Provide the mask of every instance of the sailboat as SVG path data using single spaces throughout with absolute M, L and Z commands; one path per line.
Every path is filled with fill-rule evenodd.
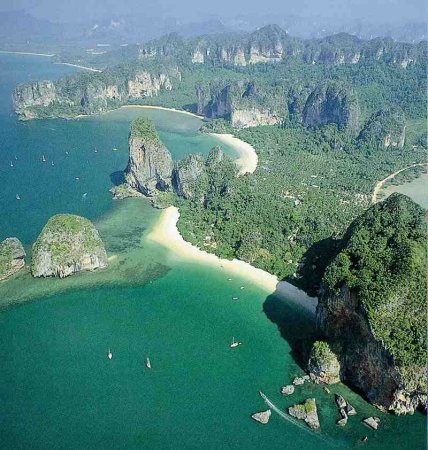
M 46 162 L 45 156 L 43 154 L 42 157 L 42 162 Z
M 10 167 L 14 167 L 13 163 L 14 162 L 10 161 Z
M 233 336 L 232 343 L 230 344 L 230 348 L 235 348 L 243 343 L 241 342 L 235 341 L 234 337 Z
M 20 198 L 19 194 L 16 194 L 16 199 L 19 200 L 20 200 Z
M 54 161 L 53 162 L 52 160 L 51 165 L 54 166 Z
M 147 357 L 146 360 L 146 366 L 149 370 L 150 369 L 152 368 L 150 359 Z
M 108 354 L 107 356 L 109 357 L 107 358 L 111 360 L 113 356 L 113 355 L 110 349 L 109 349 Z

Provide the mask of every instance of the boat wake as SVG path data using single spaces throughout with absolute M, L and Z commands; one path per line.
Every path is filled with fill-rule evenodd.
M 323 434 L 319 432 L 315 432 L 311 430 L 305 425 L 304 425 L 296 419 L 293 418 L 273 404 L 272 402 L 263 392 L 259 391 L 260 395 L 268 406 L 280 416 L 289 422 L 301 429 L 320 439 L 325 442 L 327 442 L 331 445 L 336 446 L 338 445 L 330 438 Z

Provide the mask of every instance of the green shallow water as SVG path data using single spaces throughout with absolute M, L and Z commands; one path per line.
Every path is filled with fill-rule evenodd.
M 423 449 L 426 441 L 425 418 L 422 414 L 399 418 L 380 413 L 343 385 L 332 387 L 330 396 L 319 386 L 307 385 L 286 399 L 279 394 L 279 387 L 302 372 L 291 353 L 301 339 L 313 331 L 313 323 L 302 311 L 252 285 L 249 281 L 230 276 L 227 272 L 185 262 L 145 238 L 160 214 L 143 199 L 130 199 L 120 202 L 112 201 L 108 189 L 126 163 L 126 142 L 130 119 L 144 110 L 125 109 L 101 116 L 69 121 L 46 121 L 19 123 L 10 114 L 10 102 L 0 113 L 1 159 L 0 175 L 2 180 L 0 227 L 1 238 L 15 234 L 28 245 L 32 242 L 50 215 L 59 212 L 72 212 L 84 215 L 95 221 L 112 259 L 108 269 L 93 273 L 81 274 L 62 280 L 33 280 L 26 270 L 0 285 L 0 343 L 0 449 L 117 449 L 121 448 L 158 449 L 256 449 L 264 448 L 313 449 L 347 448 Z M 197 133 L 200 122 L 193 117 L 162 111 L 143 111 L 154 120 L 162 138 L 176 158 L 194 151 L 208 152 L 215 140 Z M 316 398 L 323 432 L 316 434 L 283 419 L 274 413 L 267 427 L 259 425 L 249 418 L 250 414 L 266 408 L 258 394 L 261 389 L 282 409 L 311 396 Z M 1 56 L 0 75 L 5 80 L 0 91 L 1 100 L 6 99 L 17 80 L 25 80 L 30 73 L 42 79 L 64 73 L 64 66 L 54 66 L 43 59 Z M 353 403 L 359 414 L 351 419 L 345 429 L 335 426 L 338 417 L 333 395 L 337 391 Z M 361 418 L 376 414 L 382 418 L 382 427 L 377 433 L 360 424 Z M 233 335 L 245 344 L 233 350 L 228 347 Z M 144 365 L 147 355 L 151 358 L 153 368 L 150 372 Z M 43 153 L 48 162 L 54 160 L 55 166 L 40 162 Z M 364 434 L 370 437 L 366 445 L 358 442 Z M 109 347 L 114 354 L 111 362 L 106 358 Z M 17 159 L 12 169 L 8 164 L 15 155 Z M 239 302 L 230 301 L 234 295 L 239 295 Z M 15 193 L 20 193 L 21 201 L 15 201 Z

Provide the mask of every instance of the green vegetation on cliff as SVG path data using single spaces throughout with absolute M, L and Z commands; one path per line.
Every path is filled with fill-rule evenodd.
M 425 211 L 403 194 L 392 194 L 388 199 L 371 207 L 360 217 L 352 223 L 342 241 L 340 251 L 326 270 L 324 281 L 327 291 L 334 292 L 345 285 L 355 292 L 362 309 L 366 314 L 375 338 L 382 341 L 393 357 L 397 366 L 408 367 L 417 366 L 422 367 L 426 365 L 426 311 L 427 307 L 426 292 L 426 232 Z
M 107 264 L 107 255 L 102 241 L 92 223 L 87 218 L 69 214 L 59 214 L 50 218 L 35 242 L 32 249 L 32 258 L 31 271 L 34 276 L 66 276 L 81 270 L 89 270 L 99 267 L 105 267 Z
M 134 120 L 131 125 L 131 131 L 130 133 L 132 138 L 144 138 L 145 140 L 156 141 L 160 141 L 157 131 L 152 121 L 143 116 L 140 116 Z

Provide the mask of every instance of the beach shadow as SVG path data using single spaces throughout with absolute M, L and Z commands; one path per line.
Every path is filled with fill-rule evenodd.
M 317 331 L 314 317 L 289 301 L 278 295 L 276 291 L 267 297 L 263 304 L 263 311 L 271 322 L 276 324 L 281 335 L 288 343 L 291 349 L 290 354 L 298 365 L 305 370 L 309 356 L 309 353 L 313 343 L 319 336 Z
M 182 106 L 182 109 L 186 111 L 190 112 L 194 114 L 197 114 L 197 104 L 195 103 L 191 103 L 193 104 L 187 104 Z
M 124 171 L 117 171 L 110 174 L 110 179 L 114 186 L 117 186 L 123 184 L 125 181 Z
M 297 271 L 298 278 L 290 278 L 285 280 L 308 293 L 311 296 L 317 296 L 320 288 L 323 275 L 327 266 L 337 254 L 340 241 L 336 240 L 330 236 L 313 244 L 304 254 L 301 260 L 302 263 Z

